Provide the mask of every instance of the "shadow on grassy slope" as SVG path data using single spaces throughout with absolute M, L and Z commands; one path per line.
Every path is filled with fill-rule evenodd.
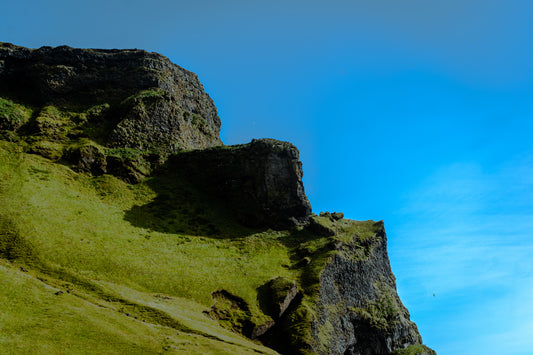
M 204 236 L 214 238 L 234 238 L 252 234 L 258 231 L 243 226 L 237 222 L 224 202 L 214 197 L 209 196 L 196 188 L 181 174 L 163 168 L 156 174 L 143 182 L 156 193 L 156 197 L 150 202 L 144 205 L 138 205 L 125 212 L 125 220 L 129 222 L 134 226 L 164 233 L 198 236 Z

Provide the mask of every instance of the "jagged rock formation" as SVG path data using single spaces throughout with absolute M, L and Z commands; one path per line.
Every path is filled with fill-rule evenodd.
M 135 49 L 128 50 L 77 49 L 64 46 L 54 48 L 44 47 L 35 50 L 0 42 L 0 95 L 40 107 L 52 106 L 67 107 L 69 111 L 78 111 L 101 106 L 99 114 L 94 116 L 87 125 L 100 126 L 99 136 L 108 146 L 170 153 L 185 149 L 194 149 L 220 145 L 220 119 L 214 104 L 195 74 L 172 63 L 162 55 Z
M 226 201 L 239 220 L 245 224 L 252 226 L 268 226 L 280 228 L 297 225 L 306 221 L 311 211 L 311 206 L 305 193 L 302 181 L 303 172 L 298 150 L 292 144 L 271 139 L 254 140 L 249 144 L 219 147 L 176 154 L 169 158 L 168 165 L 170 169 L 180 171 L 192 182 L 205 191 Z
M 288 279 L 284 277 L 278 277 L 269 281 L 264 285 L 260 287 L 260 292 L 261 297 L 260 302 L 262 307 L 266 314 L 270 315 L 273 319 L 278 320 L 282 317 L 299 293 L 296 281 Z
M 224 249 L 226 244 L 205 243 L 206 238 L 232 239 L 234 234 L 217 235 L 221 230 L 209 220 L 200 199 L 185 204 L 187 194 L 170 190 L 201 191 L 224 205 L 246 228 L 230 221 L 231 233 L 237 226 L 252 234 L 239 242 L 276 247 L 285 263 L 265 257 L 266 272 L 254 264 L 253 288 L 242 294 L 234 283 L 210 290 L 214 305 L 203 313 L 219 321 L 223 327 L 260 340 L 284 354 L 338 354 L 373 355 L 398 354 L 435 354 L 424 345 L 416 327 L 398 296 L 387 253 L 387 241 L 383 223 L 349 221 L 341 212 L 313 214 L 302 183 L 302 165 L 297 148 L 290 143 L 269 139 L 254 140 L 248 144 L 225 147 L 219 139 L 220 121 L 215 106 L 194 74 L 175 65 L 161 55 L 140 50 L 109 50 L 42 47 L 34 50 L 0 42 L 0 139 L 21 145 L 20 151 L 40 155 L 52 162 L 60 162 L 78 172 L 99 177 L 101 184 L 112 177 L 99 175 L 112 174 L 132 183 L 151 181 L 155 185 L 162 181 L 186 179 L 188 184 L 174 185 L 161 193 L 147 182 L 157 195 L 145 206 L 133 206 L 122 222 L 133 224 L 137 229 L 117 228 L 112 231 L 142 230 L 143 236 L 133 240 L 149 243 L 151 236 L 146 231 L 155 231 L 158 239 L 167 234 L 185 244 L 202 243 L 207 250 Z M 0 258 L 24 260 L 24 255 L 11 246 L 22 244 L 12 238 L 14 227 L 0 223 L 0 238 L 4 230 L 12 231 L 0 242 Z M 122 187 L 124 195 L 132 195 L 131 186 L 113 177 L 125 186 L 109 184 L 101 194 L 107 195 Z M 180 224 L 179 228 L 156 228 L 146 216 L 163 219 L 169 216 L 168 225 Z M 247 265 L 249 255 L 237 257 L 239 265 Z M 205 234 L 197 224 L 203 224 L 209 228 Z M 183 330 L 168 316 L 175 329 Z M 260 254 L 262 248 L 246 248 Z M 128 207 L 138 201 L 131 197 Z M 273 231 L 266 228 L 286 229 L 282 231 Z M 238 242 L 230 248 L 238 249 Z
M 316 239 L 301 243 L 294 256 L 308 261 L 305 263 L 297 262 L 294 267 L 302 269 L 301 285 L 303 289 L 303 297 L 293 299 L 285 312 L 264 338 L 265 342 L 283 354 L 360 355 L 417 354 L 434 355 L 432 350 L 424 346 L 416 325 L 409 318 L 409 313 L 397 295 L 394 275 L 391 270 L 387 252 L 387 241 L 383 222 L 365 221 L 361 222 L 344 219 L 341 213 L 321 213 L 320 217 L 312 214 L 308 227 L 302 231 L 304 238 Z M 329 230 L 333 233 L 316 235 L 314 231 L 319 223 L 324 230 Z
M 375 235 L 364 242 L 362 251 L 359 236 L 354 235 L 352 241 L 336 244 L 336 253 L 323 269 L 320 278 L 320 286 L 316 312 L 317 316 L 312 325 L 312 331 L 315 339 L 328 339 L 325 352 L 323 344 L 314 344 L 318 353 L 355 355 L 372 354 L 389 354 L 396 349 L 401 349 L 410 345 L 423 343 L 417 328 L 409 318 L 409 314 L 397 295 L 394 275 L 392 273 L 387 252 L 387 239 L 383 224 L 377 221 L 379 225 Z

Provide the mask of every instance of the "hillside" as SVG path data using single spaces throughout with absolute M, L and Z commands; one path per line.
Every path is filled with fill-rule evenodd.
M 158 353 L 223 354 L 268 353 L 297 354 L 430 354 L 398 296 L 386 249 L 386 237 L 383 222 L 347 220 L 341 213 L 313 214 L 301 180 L 303 172 L 296 148 L 289 143 L 266 139 L 236 146 L 224 146 L 219 138 L 220 122 L 214 105 L 196 76 L 160 55 L 139 50 L 88 50 L 63 47 L 32 50 L 8 44 L 0 44 L 0 257 L 1 279 L 0 298 L 5 306 L 0 318 L 0 347 L 3 353 L 72 354 L 149 354 Z

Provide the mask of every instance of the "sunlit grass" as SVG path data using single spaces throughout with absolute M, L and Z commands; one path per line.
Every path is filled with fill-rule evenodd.
M 309 341 L 310 325 L 322 270 L 336 250 L 337 243 L 360 241 L 371 247 L 380 223 L 343 220 L 333 222 L 325 217 L 316 218 L 338 234 L 332 237 L 314 235 L 304 228 L 282 231 L 248 229 L 235 222 L 223 203 L 195 189 L 178 174 L 164 171 L 133 186 L 109 174 L 97 177 L 75 172 L 67 167 L 37 155 L 25 153 L 20 146 L 0 140 L 0 250 L 1 257 L 30 270 L 22 279 L 15 278 L 13 287 L 27 289 L 37 298 L 47 286 L 73 292 L 61 295 L 68 303 L 54 303 L 58 296 L 46 294 L 42 301 L 49 299 L 50 305 L 39 303 L 32 309 L 14 299 L 15 294 L 5 293 L 1 294 L 12 306 L 9 320 L 20 310 L 24 318 L 39 320 L 25 330 L 24 320 L 19 320 L 20 327 L 3 334 L 7 341 L 24 346 L 22 336 L 37 337 L 42 348 L 58 346 L 52 330 L 49 336 L 45 329 L 71 307 L 77 307 L 72 317 L 64 319 L 66 325 L 73 327 L 87 315 L 86 334 L 67 332 L 57 340 L 72 341 L 73 352 L 100 337 L 110 340 L 118 336 L 117 344 L 124 340 L 124 351 L 135 353 L 152 353 L 154 349 L 186 349 L 191 353 L 200 353 L 181 337 L 171 336 L 167 343 L 161 343 L 161 335 L 173 331 L 204 339 L 197 342 L 199 349 L 211 339 L 218 344 L 212 348 L 229 353 L 225 347 L 242 346 L 268 351 L 237 334 L 229 332 L 203 313 L 213 305 L 212 292 L 223 289 L 243 299 L 248 305 L 251 319 L 258 325 L 271 319 L 259 308 L 258 288 L 279 275 L 297 281 L 304 294 L 301 304 L 295 313 L 292 328 L 298 329 L 302 342 Z M 142 332 L 140 319 L 165 330 L 147 331 L 133 341 L 127 340 L 136 332 Z M 121 314 L 130 314 L 125 323 L 112 326 L 123 319 Z M 137 317 L 138 321 L 130 324 L 131 317 Z M 24 280 L 26 286 L 16 286 Z M 102 349 L 110 345 L 103 342 Z
M 0 315 L 0 349 L 1 353 L 18 354 L 162 354 L 240 354 L 263 352 L 267 350 L 229 332 L 225 333 L 212 324 L 203 319 L 191 321 L 192 325 L 205 330 L 207 334 L 216 334 L 210 337 L 199 334 L 179 331 L 175 329 L 141 321 L 132 317 L 66 292 L 57 294 L 60 289 L 49 286 L 15 268 L 11 264 L 0 260 L 0 301 L 2 308 Z M 174 310 L 180 309 L 180 317 L 189 315 L 185 310 L 174 305 L 169 307 Z M 191 306 L 180 303 L 180 307 Z M 219 336 L 220 340 L 213 337 Z M 195 316 L 194 312 L 188 311 Z
M 279 233 L 264 234 L 251 231 L 242 235 L 243 228 L 235 227 L 237 233 L 234 238 L 213 236 L 167 233 L 137 226 L 125 219 L 126 212 L 135 206 L 148 204 L 158 196 L 148 185 L 129 185 L 111 176 L 94 177 L 75 173 L 63 165 L 55 164 L 41 157 L 24 153 L 18 148 L 6 142 L 0 142 L 0 160 L 5 163 L 0 166 L 0 219 L 10 222 L 2 225 L 2 241 L 11 229 L 21 238 L 19 250 L 11 259 L 16 262 L 57 278 L 72 280 L 56 270 L 68 270 L 69 274 L 78 275 L 94 285 L 100 282 L 127 287 L 131 291 L 123 295 L 161 293 L 174 298 L 187 299 L 195 305 L 197 319 L 214 322 L 201 313 L 212 305 L 211 292 L 222 288 L 245 299 L 257 319 L 263 317 L 257 303 L 257 289 L 274 275 L 290 275 L 291 271 L 281 265 L 290 264 L 287 248 L 278 240 Z M 171 312 L 178 318 L 182 316 L 182 310 L 192 307 L 180 307 Z M 194 327 L 201 328 L 201 322 Z

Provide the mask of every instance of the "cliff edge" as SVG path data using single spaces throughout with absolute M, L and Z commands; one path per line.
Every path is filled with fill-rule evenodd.
M 169 158 L 168 167 L 173 170 L 179 171 L 194 184 L 211 195 L 216 196 L 224 200 L 240 222 L 250 226 L 268 226 L 281 229 L 306 223 L 311 211 L 311 206 L 304 190 L 302 179 L 303 175 L 302 164 L 299 160 L 299 153 L 296 147 L 289 143 L 270 139 L 254 140 L 248 144 L 218 147 L 202 150 L 198 150 L 176 154 Z
M 31 49 L 0 42 L 0 94 L 31 105 L 44 108 L 50 106 L 61 108 L 65 111 L 81 113 L 92 108 L 91 114 L 82 127 L 97 132 L 93 137 L 109 146 L 170 153 L 185 149 L 203 148 L 222 144 L 219 137 L 220 121 L 214 104 L 195 74 L 172 63 L 162 55 L 135 49 L 129 50 L 79 49 L 66 46 Z
M 216 108 L 196 75 L 174 64 L 161 55 L 140 50 L 77 49 L 68 47 L 30 49 L 0 42 L 0 276 L 15 292 L 0 291 L 0 297 L 13 306 L 6 313 L 8 327 L 5 331 L 7 343 L 24 354 L 31 349 L 92 350 L 104 353 L 120 340 L 122 349 L 177 353 L 245 353 L 395 355 L 435 354 L 422 344 L 421 336 L 398 296 L 387 253 L 387 239 L 383 222 L 348 220 L 340 213 L 313 213 L 304 189 L 298 149 L 290 143 L 261 138 L 246 144 L 226 146 L 219 140 L 220 122 Z M 48 327 L 53 337 L 38 332 L 40 327 Z M 66 314 L 55 328 L 48 323 Z M 85 337 L 70 331 L 83 328 Z M 32 300 L 21 303 L 19 293 Z

